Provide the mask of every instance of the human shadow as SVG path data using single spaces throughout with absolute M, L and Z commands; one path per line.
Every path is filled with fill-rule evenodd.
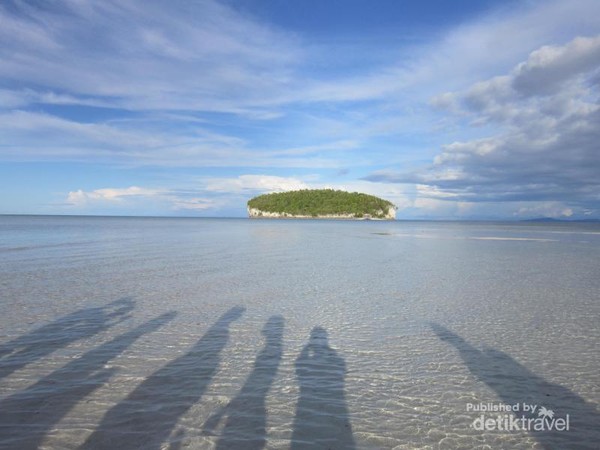
M 529 419 L 538 419 L 541 406 L 555 413 L 555 419 L 569 415 L 569 430 L 530 431 L 531 436 L 535 438 L 543 448 L 552 449 L 595 448 L 600 440 L 600 416 L 595 406 L 589 403 L 572 391 L 560 385 L 549 382 L 529 370 L 504 352 L 491 348 L 479 350 L 458 335 L 438 324 L 432 322 L 430 325 L 435 334 L 443 341 L 447 342 L 456 348 L 468 369 L 475 377 L 493 389 L 504 404 L 512 405 L 521 404 L 521 410 L 515 415 Z M 537 409 L 532 413 L 522 412 L 523 403 L 537 405 Z
M 28 388 L 0 401 L 0 448 L 37 449 L 48 431 L 66 415 L 77 403 L 107 382 L 115 370 L 104 368 L 107 363 L 121 354 L 137 339 L 160 328 L 175 317 L 175 312 L 169 312 L 136 327 L 91 350 L 59 369 L 46 376 Z
M 227 416 L 224 428 L 217 445 L 217 449 L 231 449 L 242 448 L 247 450 L 262 449 L 266 443 L 266 396 L 276 375 L 282 356 L 283 346 L 282 341 L 284 326 L 284 319 L 280 316 L 271 316 L 263 328 L 262 333 L 265 338 L 265 345 L 256 358 L 253 369 L 237 396 L 228 404 L 211 416 L 206 422 L 203 428 L 204 434 L 212 434 L 220 421 Z
M 83 444 L 82 449 L 131 449 L 138 448 L 146 450 L 159 449 L 168 438 L 181 416 L 200 400 L 218 369 L 220 361 L 220 354 L 228 341 L 230 324 L 242 316 L 245 307 L 234 307 L 221 316 L 218 320 L 194 346 L 189 352 L 168 363 L 147 378 L 139 385 L 122 401 L 109 410 L 104 416 L 98 427 Z
M 293 427 L 291 442 L 291 449 L 355 449 L 355 444 L 345 398 L 344 381 L 346 371 L 345 362 L 329 344 L 326 330 L 320 327 L 314 327 L 308 343 L 301 352 L 295 363 L 296 374 L 300 390 Z
M 78 340 L 91 337 L 107 329 L 128 318 L 128 314 L 133 310 L 135 302 L 129 298 L 124 298 L 110 303 L 101 307 L 97 307 L 81 309 L 58 319 L 0 346 L 0 378 L 3 378 L 31 363 L 46 356 L 59 349 L 65 347 Z

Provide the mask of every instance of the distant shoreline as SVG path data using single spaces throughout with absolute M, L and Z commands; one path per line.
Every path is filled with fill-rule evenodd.
M 360 217 L 350 217 L 328 216 L 295 216 L 290 215 L 286 216 L 272 217 L 266 216 L 251 216 L 247 218 L 254 220 L 328 220 L 351 221 L 394 221 L 395 219 L 376 218 Z
M 600 219 L 554 219 L 550 220 L 540 219 L 524 219 L 498 218 L 492 219 L 480 218 L 442 219 L 420 218 L 397 218 L 393 221 L 399 222 L 434 222 L 444 223 L 448 222 L 453 223 L 495 223 L 518 224 L 567 224 L 571 223 L 586 224 L 600 224 Z M 140 219 L 201 219 L 220 220 L 218 219 L 252 220 L 257 218 L 251 218 L 246 215 L 234 216 L 187 216 L 165 215 L 161 216 L 145 215 L 112 215 L 90 214 L 46 214 L 24 213 L 0 213 L 0 217 L 45 217 L 68 218 L 116 218 L 131 219 L 135 218 Z M 342 220 L 351 221 L 360 220 L 360 218 L 341 219 L 312 217 L 306 217 L 306 219 L 326 220 Z M 366 220 L 377 221 L 392 221 L 392 220 L 372 218 Z M 299 217 L 287 217 L 284 219 L 302 219 Z

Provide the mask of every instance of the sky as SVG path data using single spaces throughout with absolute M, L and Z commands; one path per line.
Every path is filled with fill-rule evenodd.
M 600 3 L 596 0 L 459 1 L 357 0 L 63 0 L 59 1 L 7 0 L 0 2 L 0 214 L 52 214 L 246 217 L 246 201 L 258 194 L 299 189 L 328 188 L 369 193 L 390 200 L 397 206 L 397 219 L 489 219 L 518 220 L 531 218 L 600 219 Z

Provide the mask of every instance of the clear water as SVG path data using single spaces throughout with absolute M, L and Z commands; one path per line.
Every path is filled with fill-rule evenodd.
M 598 448 L 600 441 L 600 227 L 596 224 L 538 224 L 393 222 L 282 221 L 227 219 L 36 217 L 0 216 L 0 448 L 158 448 L 516 448 Z M 570 431 L 479 431 L 471 426 L 480 413 L 467 410 L 467 404 L 528 402 L 552 409 L 558 418 L 570 414 Z

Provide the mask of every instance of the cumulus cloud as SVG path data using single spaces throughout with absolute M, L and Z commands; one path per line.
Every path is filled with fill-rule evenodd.
M 600 67 L 600 36 L 592 37 L 579 37 L 561 46 L 545 46 L 531 53 L 528 59 L 514 68 L 510 73 L 477 83 L 465 91 L 445 94 L 436 100 L 437 106 L 445 106 L 472 118 L 471 125 L 484 125 L 498 132 L 489 137 L 455 142 L 444 146 L 429 168 L 409 173 L 402 173 L 390 171 L 372 173 L 367 180 L 418 184 L 428 187 L 420 193 L 431 198 L 475 202 L 521 202 L 525 201 L 562 202 L 558 209 L 566 216 L 600 202 L 600 126 L 600 107 L 598 103 L 598 85 L 592 81 Z M 519 214 L 536 212 L 535 208 L 518 208 Z
M 600 66 L 600 36 L 594 37 L 579 37 L 564 46 L 545 46 L 531 53 L 528 60 L 518 65 L 512 75 L 512 87 L 518 92 L 527 96 L 543 94 L 550 95 L 560 88 L 562 83 L 576 76 L 593 74 Z

